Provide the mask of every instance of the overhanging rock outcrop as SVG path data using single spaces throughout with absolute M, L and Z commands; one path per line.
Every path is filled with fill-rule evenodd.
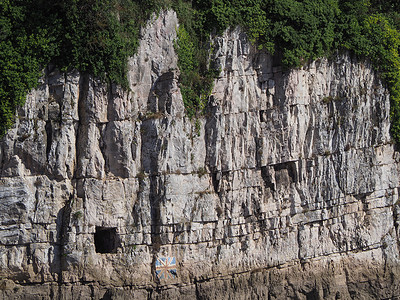
M 30 93 L 24 107 L 19 110 L 15 125 L 0 142 L 0 299 L 298 299 L 393 299 L 400 296 L 399 273 L 399 157 L 389 135 L 390 121 L 389 94 L 370 64 L 345 54 L 329 59 L 320 59 L 296 70 L 286 71 L 267 53 L 256 50 L 238 28 L 214 39 L 213 59 L 220 68 L 206 113 L 196 123 L 186 117 L 178 83 L 179 73 L 174 45 L 178 23 L 175 12 L 162 12 L 143 31 L 138 54 L 129 61 L 130 91 L 106 85 L 88 75 L 73 72 L 65 74 L 50 66 L 46 70 L 39 87 Z

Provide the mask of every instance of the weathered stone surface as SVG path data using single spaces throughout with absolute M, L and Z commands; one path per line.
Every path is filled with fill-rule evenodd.
M 40 86 L 29 94 L 25 106 L 19 110 L 15 125 L 0 142 L 0 299 L 361 299 L 395 299 L 400 296 L 399 223 L 400 210 L 398 199 L 400 157 L 390 139 L 389 94 L 369 63 L 344 54 L 331 59 L 321 59 L 299 69 L 284 72 L 272 56 L 256 50 L 238 28 L 214 39 L 214 58 L 221 72 L 216 81 L 205 116 L 197 120 L 200 127 L 186 117 L 178 83 L 179 73 L 174 45 L 178 23 L 175 12 L 162 12 L 143 31 L 138 54 L 129 60 L 130 91 L 107 85 L 87 75 L 76 72 L 64 74 L 50 66 L 46 69 Z M 171 255 L 177 259 L 177 278 L 158 279 L 155 272 L 155 259 Z M 96 236 L 102 229 L 114 233 L 116 249 L 111 253 L 99 253 Z

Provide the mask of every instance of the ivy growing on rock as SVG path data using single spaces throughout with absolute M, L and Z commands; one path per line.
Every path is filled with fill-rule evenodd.
M 202 61 L 198 58 L 209 53 L 205 48 L 198 48 L 183 24 L 177 29 L 177 40 L 175 46 L 178 56 L 178 66 L 181 72 L 180 79 L 180 88 L 187 115 L 191 118 L 204 111 L 210 94 L 211 94 L 213 86 L 213 81 L 219 72 L 213 68 L 209 67 L 207 60 Z

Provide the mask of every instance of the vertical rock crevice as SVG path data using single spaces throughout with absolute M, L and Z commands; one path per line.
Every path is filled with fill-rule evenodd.
M 79 93 L 77 102 L 78 106 L 78 121 L 76 129 L 75 127 L 76 141 L 77 139 L 75 152 L 76 154 L 76 169 L 74 170 L 74 174 L 73 178 L 80 178 L 80 169 L 82 168 L 80 160 L 82 156 L 84 156 L 83 150 L 84 140 L 88 138 L 84 133 L 84 129 L 87 125 L 87 121 L 86 108 L 85 102 L 87 98 L 89 90 L 89 74 L 81 74 L 79 81 Z

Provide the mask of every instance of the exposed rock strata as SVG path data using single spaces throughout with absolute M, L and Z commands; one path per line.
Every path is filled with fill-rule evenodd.
M 126 92 L 115 86 L 108 87 L 92 77 L 76 72 L 65 74 L 48 67 L 39 88 L 31 92 L 25 105 L 18 113 L 16 123 L 0 144 L 0 298 L 116 299 L 287 299 L 393 299 L 400 296 L 399 273 L 399 154 L 394 150 L 389 133 L 389 95 L 369 63 L 342 54 L 332 60 L 322 59 L 297 70 L 285 71 L 268 54 L 255 50 L 238 29 L 214 39 L 214 57 L 221 69 L 206 115 L 200 119 L 200 130 L 186 117 L 178 84 L 179 71 L 173 45 L 178 24 L 174 12 L 165 12 L 145 28 L 138 53 L 129 63 L 130 92 Z M 97 253 L 94 240 L 96 228 L 115 228 L 118 235 L 116 253 Z M 178 278 L 159 281 L 155 275 L 155 259 L 160 256 L 176 256 Z

